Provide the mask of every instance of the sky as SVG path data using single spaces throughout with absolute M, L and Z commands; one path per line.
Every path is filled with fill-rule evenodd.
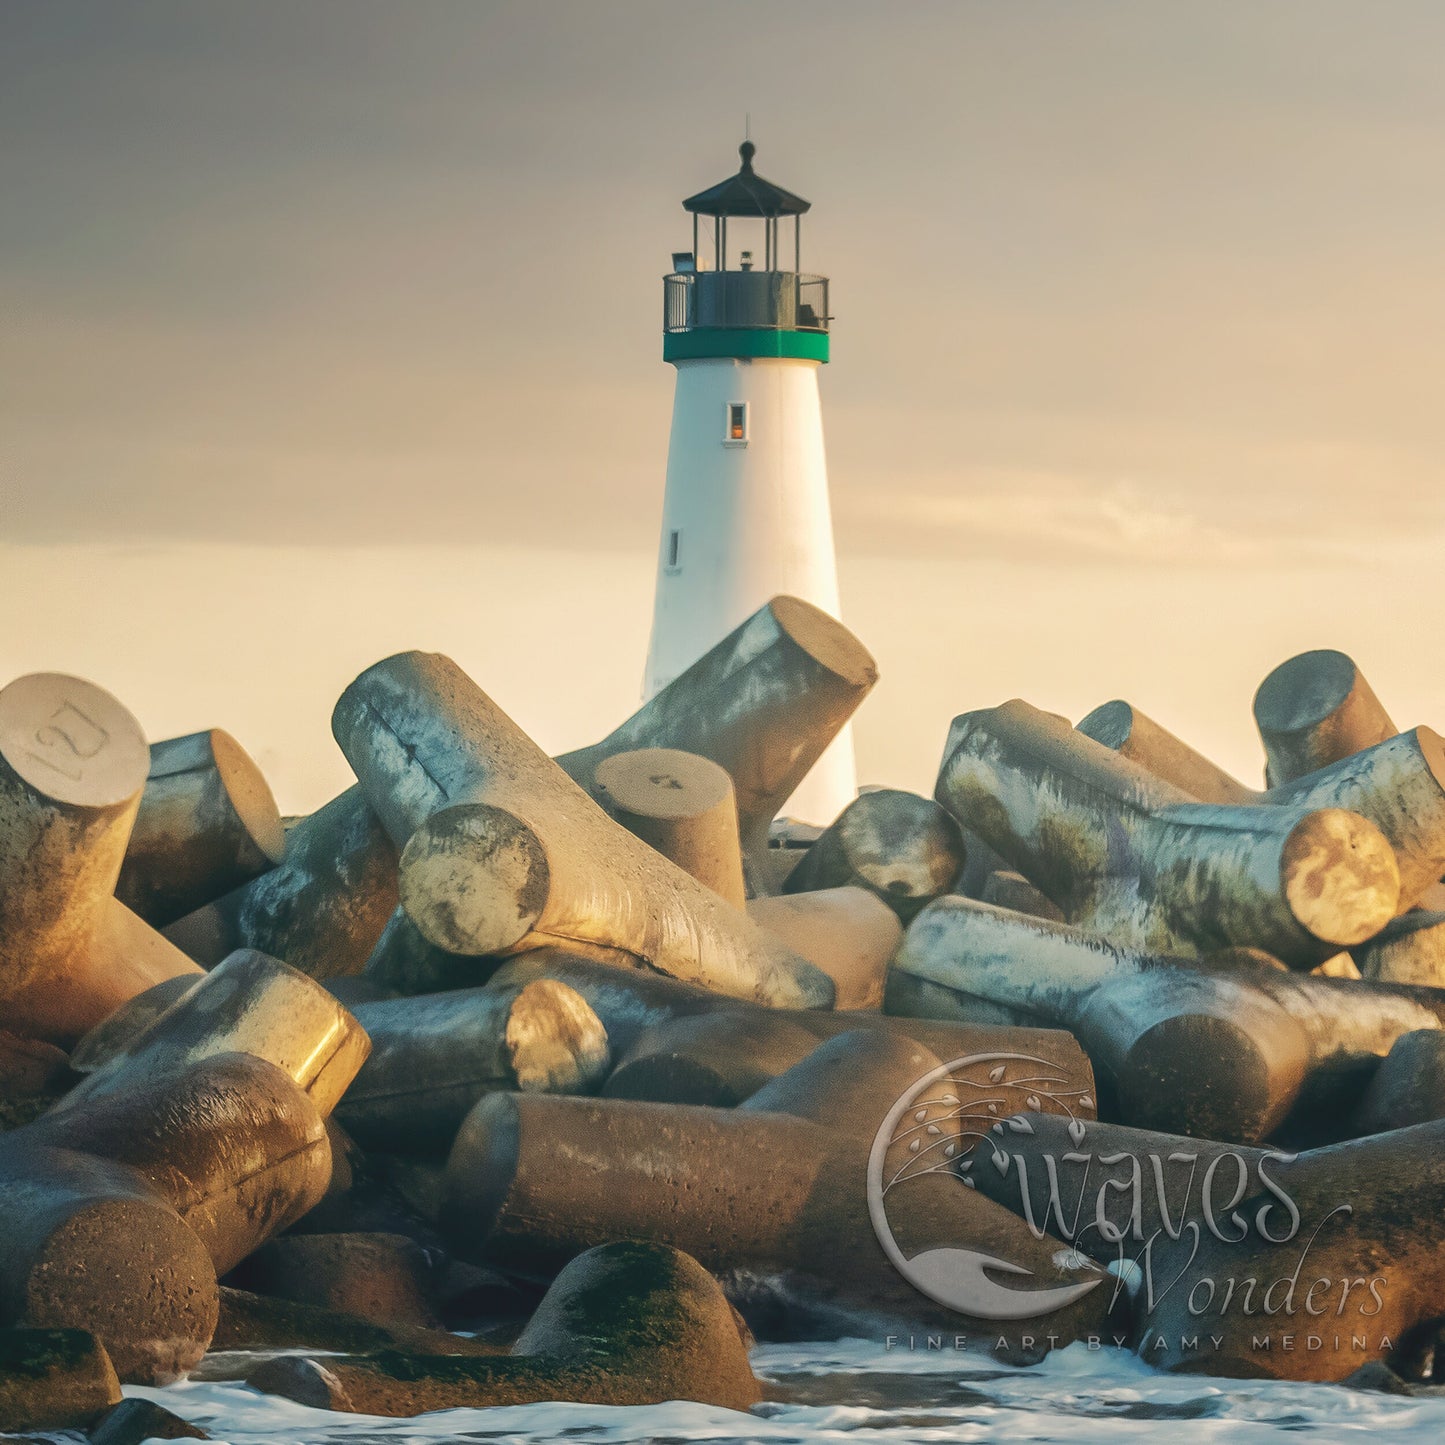
M 0 0 L 0 680 L 37 668 L 82 672 L 118 693 L 153 735 L 225 725 L 263 761 L 287 808 L 315 807 L 346 780 L 327 728 L 330 702 L 357 670 L 400 646 L 447 649 L 549 748 L 591 741 L 636 703 L 645 645 L 672 387 L 660 354 L 660 276 L 691 233 L 680 199 L 732 172 L 747 116 L 760 173 L 808 196 L 803 265 L 832 277 L 833 359 L 821 378 L 846 619 L 880 659 L 883 680 L 857 720 L 862 778 L 928 790 L 949 716 L 1017 694 L 1074 716 L 1121 695 L 1256 782 L 1249 697 L 1270 666 L 1306 646 L 1351 650 L 1402 727 L 1445 718 L 1432 624 L 1445 600 L 1445 86 L 1445 9 L 1427 0 L 1089 0 L 885 4 L 252 0 L 218 3 Z

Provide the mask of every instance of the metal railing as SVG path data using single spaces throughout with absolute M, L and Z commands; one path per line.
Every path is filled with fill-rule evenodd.
M 800 330 L 827 332 L 831 318 L 828 307 L 828 277 L 808 273 L 730 270 L 670 274 L 664 277 L 664 331 L 677 332 L 700 328 Z

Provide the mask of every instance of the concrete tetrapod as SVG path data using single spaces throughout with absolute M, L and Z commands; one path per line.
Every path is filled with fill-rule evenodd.
M 1440 1234 L 1445 1194 L 1445 1121 L 1435 1121 L 1301 1153 L 1295 1161 L 1274 1166 L 1264 1190 L 1234 1194 L 1234 1179 L 1222 1180 L 1216 1230 L 1204 1227 L 1159 1241 L 1154 1267 L 1159 1278 L 1180 1283 L 1156 1302 L 1138 1349 L 1143 1359 L 1168 1369 L 1303 1380 L 1339 1380 L 1370 1360 L 1384 1358 L 1414 1327 L 1439 1318 L 1445 1293 L 1445 1251 Z
M 721 765 L 734 781 L 743 849 L 753 872 L 769 876 L 768 826 L 834 737 L 839 733 L 877 680 L 877 666 L 863 645 L 836 619 L 798 598 L 778 596 L 751 616 L 599 743 L 558 757 L 562 770 L 590 791 L 600 762 L 618 753 L 648 747 L 681 748 Z
M 0 1431 L 55 1429 L 85 1429 L 121 1400 L 120 1385 L 111 1361 L 95 1337 L 83 1329 L 13 1329 L 0 1331 Z
M 673 749 L 649 748 L 614 755 L 601 761 L 595 772 L 594 793 L 607 812 L 626 829 L 738 909 L 744 907 L 745 893 L 736 801 L 732 779 L 722 767 L 701 756 Z
M 829 1007 L 833 999 L 832 980 L 749 922 L 744 915 L 615 823 L 448 659 L 438 655 L 408 652 L 365 671 L 344 693 L 333 714 L 333 731 L 389 835 L 402 849 L 399 888 L 402 905 L 424 936 L 452 953 L 504 954 L 551 942 L 600 949 L 727 994 L 782 1005 Z
M 484 1093 L 496 1090 L 591 1092 L 605 1077 L 610 1061 L 606 1031 L 584 999 L 565 984 L 542 979 L 521 986 L 467 989 L 358 1005 L 354 1015 L 371 1039 L 372 1052 L 338 1108 L 338 1120 L 363 1147 L 410 1153 L 446 1153 L 464 1116 Z
M 744 1411 L 762 1398 L 738 1324 L 716 1281 L 686 1253 L 654 1243 L 617 1240 L 582 1253 L 560 1273 L 508 1357 L 477 1358 L 404 1354 L 390 1351 L 362 1358 L 278 1360 L 250 1377 L 251 1384 L 308 1404 L 372 1415 L 407 1416 L 437 1410 L 560 1400 L 601 1405 L 635 1405 L 687 1399 Z
M 840 1033 L 864 1030 L 907 1037 L 947 1060 L 994 1049 L 1044 1055 L 1063 1071 L 1071 1094 L 1093 1094 L 1094 1081 L 1089 1062 L 1075 1039 L 1059 1029 L 1038 1027 L 1034 1019 L 1010 1015 L 1002 1029 L 995 1018 L 894 1017 L 869 1010 L 773 1010 L 727 998 L 641 970 L 617 968 L 555 950 L 540 950 L 506 962 L 492 980 L 491 987 L 511 987 L 541 979 L 557 980 L 582 996 L 605 1026 L 618 1069 L 658 1055 L 658 1088 L 671 1067 L 664 1055 L 674 1057 L 704 1088 L 725 1087 L 731 1097 L 743 1086 L 760 1087 L 764 1079 L 802 1059 L 806 1049 L 797 1029 L 822 1042 Z
M 930 905 L 910 927 L 893 968 L 966 996 L 982 998 L 1076 1033 L 1099 1074 L 1100 1089 L 1122 1121 L 1142 1127 L 1218 1139 L 1256 1140 L 1272 1133 L 1295 1105 L 1308 1079 L 1310 1102 L 1317 1107 L 1351 1102 L 1397 1037 L 1414 1029 L 1439 1027 L 1445 994 L 1430 989 L 1390 988 L 1235 964 L 1213 969 L 1208 963 L 1146 954 L 1081 930 L 959 898 L 947 898 Z
M 67 1045 L 136 993 L 167 977 L 200 970 L 112 898 L 145 779 L 149 751 L 138 723 L 111 695 L 82 680 L 58 674 L 32 674 L 0 689 L 0 999 L 9 1029 Z
M 1212 765 L 1126 704 L 1115 701 L 1097 710 L 1079 724 L 1077 729 L 1201 802 L 1344 809 L 1358 814 L 1376 826 L 1394 850 L 1401 883 L 1397 912 L 1415 906 L 1445 871 L 1445 743 L 1428 727 L 1388 736 L 1262 792 L 1251 791 L 1212 769 Z
M 354 974 L 363 968 L 398 903 L 396 881 L 397 851 L 356 786 L 287 830 L 284 860 L 269 871 L 167 926 L 165 935 L 190 956 L 209 968 L 237 949 L 252 949 L 281 959 L 317 979 Z
M 285 838 L 279 813 L 268 785 L 256 764 L 230 735 L 219 729 L 153 743 L 147 780 L 116 888 L 116 896 L 153 927 L 161 927 L 220 897 L 279 863 L 284 855 Z
M 904 934 L 896 913 L 872 890 L 854 885 L 800 893 L 752 899 L 746 906 L 748 917 L 828 975 L 835 987 L 836 1009 L 877 1009 L 882 1003 L 889 964 Z
M 1445 988 L 1445 912 L 1413 910 L 1400 915 L 1370 940 L 1356 947 L 1350 952 L 1363 978 L 1380 983 L 1403 983 Z
M 791 894 L 849 886 L 866 887 L 889 904 L 905 924 L 931 899 L 951 891 L 966 862 L 965 840 L 957 823 L 937 802 L 903 790 L 880 789 L 862 794 L 851 802 L 810 848 L 788 876 L 782 891 Z
M 1247 787 L 1131 704 L 1117 698 L 1094 709 L 1077 724 L 1077 731 L 1117 753 L 1202 803 L 1226 805 L 1248 804 L 1258 801 L 1258 791 Z
M 770 1331 L 855 1333 L 878 1328 L 941 1327 L 1007 1359 L 1037 1358 L 1054 1341 L 1102 1330 L 1109 1303 L 1103 1277 L 1093 1265 L 1073 1266 L 1056 1243 L 1034 1241 L 1016 1218 L 952 1178 L 935 1176 L 892 1221 L 894 1244 L 910 1257 L 926 1249 L 960 1243 L 1052 1284 L 1031 1300 L 1027 1287 L 1011 1292 L 1009 1315 L 969 1316 L 915 1291 L 885 1255 L 869 1212 L 869 1150 L 854 1123 L 845 1132 L 782 1113 L 629 1101 L 499 1093 L 483 1100 L 463 1124 L 448 1165 L 444 1225 L 461 1255 L 505 1259 L 510 1270 L 546 1276 L 601 1239 L 644 1238 L 686 1249 L 715 1274 L 754 1327 Z M 882 1092 L 875 1130 L 894 1101 Z
M 1400 1036 L 1373 1075 L 1351 1119 L 1352 1132 L 1361 1135 L 1379 1133 L 1445 1118 L 1445 1030 L 1418 1030 Z
M 1398 730 L 1352 659 L 1340 651 L 1318 650 L 1299 654 L 1276 667 L 1258 687 L 1252 709 L 1267 756 L 1266 775 L 1269 787 L 1288 783 L 1394 736 Z
M 1064 721 L 1015 700 L 995 709 L 961 715 L 952 725 L 937 788 L 937 799 L 1061 907 L 1069 920 L 1123 942 L 1164 952 L 1198 954 L 1238 945 L 1260 947 L 1289 963 L 1309 967 L 1378 931 L 1395 912 L 1401 884 L 1391 845 L 1371 822 L 1342 808 L 1221 806 L 1193 803 L 1188 795 L 1069 727 Z
M 316 1104 L 283 1071 L 263 1059 L 248 1054 L 226 1053 L 191 1061 L 175 1070 L 133 1075 L 126 1088 L 89 1101 L 82 1109 L 55 1109 L 22 1131 L 26 1142 L 103 1159 L 130 1168 L 174 1210 L 204 1246 L 218 1275 L 224 1274 L 271 1237 L 299 1219 L 323 1198 L 332 1177 L 332 1151 L 324 1120 Z M 98 1269 L 106 1261 L 93 1255 L 90 1268 Z
M 227 1053 L 249 1053 L 277 1066 L 308 1094 L 323 1115 L 327 1115 L 358 1073 L 371 1044 L 353 1016 L 314 980 L 278 960 L 244 949 L 231 955 L 83 1078 L 59 1103 L 57 1111 L 77 1110 L 108 1094 L 132 1089 L 138 1080 L 177 1071 L 199 1060 Z
M 424 937 L 402 908 L 398 907 L 389 920 L 366 962 L 360 978 L 384 990 L 403 995 L 424 994 L 476 987 L 486 983 L 498 966 L 498 959 L 452 953 L 432 943 Z

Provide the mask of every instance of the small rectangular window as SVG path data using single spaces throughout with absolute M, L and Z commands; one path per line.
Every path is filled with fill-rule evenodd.
M 727 404 L 724 443 L 730 445 L 746 445 L 749 438 L 749 407 L 747 402 L 732 402 Z
M 679 530 L 670 530 L 668 537 L 666 553 L 666 568 L 671 571 L 677 571 L 680 566 L 680 546 L 681 534 Z

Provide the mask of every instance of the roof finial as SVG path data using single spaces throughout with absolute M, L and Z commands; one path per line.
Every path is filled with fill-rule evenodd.
M 750 139 L 746 139 L 739 147 L 739 152 L 742 162 L 741 171 L 747 173 L 752 172 L 752 160 L 757 149 Z

